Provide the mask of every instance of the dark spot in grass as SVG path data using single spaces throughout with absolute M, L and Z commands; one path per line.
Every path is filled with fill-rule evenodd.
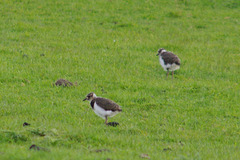
M 234 117 L 233 118 L 238 119 L 240 118 L 236 116 L 232 116 Z
M 32 145 L 31 145 L 29 149 L 32 150 L 40 150 L 40 147 L 39 147 L 34 144 Z
M 111 126 L 115 127 L 119 125 L 119 123 L 117 122 L 109 122 L 108 125 Z
M 185 144 L 183 142 L 179 141 L 179 145 L 183 146 Z
M 48 151 L 49 153 L 49 150 L 45 148 L 40 147 L 34 144 L 32 145 L 31 145 L 29 149 L 31 150 L 35 150 L 40 151 L 40 150 L 44 151 Z
M 199 29 L 205 29 L 207 27 L 204 25 L 197 25 L 196 28 Z
M 95 150 L 90 151 L 93 152 L 97 152 L 95 153 L 106 152 L 110 152 L 110 150 L 108 149 L 97 149 Z
M 41 54 L 39 55 L 41 56 L 45 56 L 45 54 L 43 53 Z
M 134 25 L 130 24 L 120 24 L 118 25 L 116 26 L 118 27 L 122 27 L 120 28 L 125 27 L 132 27 Z
M 29 123 L 25 122 L 23 123 L 23 127 L 31 125 Z
M 24 58 L 28 58 L 28 55 L 27 54 L 23 54 L 22 57 Z
M 69 86 L 73 86 L 73 83 L 67 80 L 63 79 L 60 79 L 56 81 L 55 84 L 57 86 L 62 86 L 66 87 Z
M 119 23 L 116 21 L 114 21 L 113 24 L 115 24 L 115 25 Z
M 140 157 L 143 158 L 150 159 L 150 156 L 147 154 L 141 154 Z
M 105 159 L 108 160 L 112 160 L 109 158 Z
M 168 147 L 169 148 L 164 148 L 163 151 L 171 151 L 172 149 Z
M 167 91 L 165 90 L 161 90 L 162 93 L 165 93 Z

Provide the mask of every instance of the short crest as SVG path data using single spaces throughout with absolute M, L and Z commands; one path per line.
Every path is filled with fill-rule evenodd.
M 160 48 L 158 51 L 158 53 L 162 53 L 166 51 L 164 48 Z
M 91 97 L 93 97 L 94 93 L 92 92 L 90 93 L 86 96 L 90 98 Z

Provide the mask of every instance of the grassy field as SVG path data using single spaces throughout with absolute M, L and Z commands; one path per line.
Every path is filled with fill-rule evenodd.
M 152 159 L 240 159 L 240 47 L 240 13 L 240 1 L 236 0 L 171 0 L 151 1 L 135 0 L 131 1 L 119 0 L 38 0 L 1 0 L 0 5 L 0 124 L 0 159 L 27 159 L 31 160 L 44 159 L 95 159 L 100 160 L 113 159 L 141 159 L 141 154 L 146 154 Z M 95 92 L 98 96 L 110 98 L 122 106 L 123 112 L 108 120 L 121 123 L 116 127 L 108 127 L 104 125 L 104 120 L 95 115 L 88 103 L 82 101 L 89 92 Z M 156 56 L 158 48 L 163 48 L 172 51 L 181 58 L 181 68 L 177 71 L 174 79 L 166 79 L 166 74 L 161 67 Z M 70 87 L 55 87 L 51 85 L 59 78 L 64 78 L 72 82 L 77 82 L 78 86 Z M 45 148 L 39 151 L 28 150 L 32 144 Z M 22 127 L 23 122 L 29 122 L 30 126 Z

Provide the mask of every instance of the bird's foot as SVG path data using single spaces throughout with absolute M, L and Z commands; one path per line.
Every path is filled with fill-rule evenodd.
M 107 124 L 107 125 L 115 127 L 120 124 L 117 122 L 110 122 L 108 123 Z

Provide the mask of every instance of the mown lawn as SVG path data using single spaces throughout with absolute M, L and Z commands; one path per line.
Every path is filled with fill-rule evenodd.
M 240 43 L 239 39 L 240 31 L 240 1 L 236 0 L 201 0 L 160 0 L 147 1 L 139 0 L 128 1 L 112 0 L 38 0 L 2 0 L 0 4 L 0 130 L 0 159 L 132 159 L 141 159 L 142 154 L 147 154 L 145 158 L 158 159 L 240 159 L 240 84 Z M 104 125 L 104 120 L 95 115 L 88 103 L 82 101 L 89 92 L 95 92 L 98 96 L 110 98 L 122 106 L 123 112 L 109 120 L 121 123 L 116 127 L 108 127 Z M 172 51 L 181 58 L 181 68 L 177 71 L 173 80 L 166 78 L 166 74 L 160 66 L 156 56 L 158 48 L 163 48 Z M 72 82 L 77 82 L 78 86 L 68 87 L 57 87 L 52 85 L 58 78 L 64 78 Z M 28 149 L 33 144 L 40 146 L 40 151 Z M 23 122 L 29 122 L 30 126 L 23 127 Z

